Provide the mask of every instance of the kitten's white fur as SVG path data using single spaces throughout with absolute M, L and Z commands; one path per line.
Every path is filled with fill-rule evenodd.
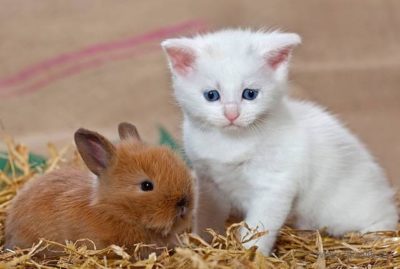
M 316 229 L 325 227 L 333 235 L 339 235 L 351 231 L 395 230 L 398 218 L 394 198 L 394 193 L 383 173 L 363 144 L 334 117 L 326 111 L 313 103 L 293 100 L 287 96 L 287 79 L 289 56 L 281 60 L 276 67 L 269 66 L 268 60 L 300 43 L 300 38 L 297 34 L 274 32 L 254 32 L 247 30 L 226 30 L 191 38 L 170 39 L 161 43 L 168 57 L 173 76 L 174 93 L 184 115 L 183 130 L 184 148 L 198 176 L 199 201 L 194 231 L 205 236 L 204 229 L 210 227 L 223 232 L 225 219 L 233 209 L 242 212 L 248 225 L 268 230 L 269 234 L 255 243 L 264 254 L 270 254 L 278 231 L 290 215 L 294 215 L 296 227 L 303 229 Z M 224 115 L 224 106 L 228 103 L 236 103 L 241 113 L 234 126 L 230 126 Z M 208 102 L 202 94 L 211 88 L 220 91 L 221 99 L 215 102 Z M 259 89 L 259 94 L 255 100 L 250 101 L 242 99 L 242 92 L 244 88 Z

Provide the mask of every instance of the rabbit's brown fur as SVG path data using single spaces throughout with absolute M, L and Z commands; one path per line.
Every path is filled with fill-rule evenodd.
M 176 234 L 188 228 L 190 224 L 193 205 L 193 184 L 190 173 L 182 160 L 169 149 L 165 147 L 148 146 L 140 142 L 138 136 L 134 139 L 125 138 L 115 147 L 97 133 L 90 132 L 97 138 L 96 143 L 105 143 L 106 153 L 110 153 L 109 163 L 105 158 L 103 164 L 107 163 L 106 168 L 96 175 L 76 168 L 67 167 L 39 177 L 26 184 L 14 199 L 8 211 L 6 222 L 6 248 L 29 247 L 43 237 L 50 240 L 61 242 L 86 238 L 93 240 L 98 248 L 114 244 L 123 245 L 129 247 L 138 242 L 151 243 L 164 246 L 173 242 Z M 90 170 L 97 174 L 99 167 L 92 163 L 97 161 L 96 152 L 97 148 L 91 148 L 89 154 L 93 154 L 96 158 L 85 161 Z M 155 188 L 151 191 L 143 191 L 140 184 L 147 179 L 153 182 Z M 78 149 L 85 160 L 86 149 L 82 149 L 77 141 Z M 184 201 L 184 212 L 181 206 L 177 206 L 180 201 Z

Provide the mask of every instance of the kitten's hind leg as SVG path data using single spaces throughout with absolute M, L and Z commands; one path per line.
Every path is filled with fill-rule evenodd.
M 208 241 L 212 239 L 210 235 L 205 229 L 210 228 L 221 234 L 225 234 L 225 223 L 229 215 L 231 207 L 230 203 L 226 199 L 226 198 L 212 181 L 205 178 L 197 178 L 198 198 L 197 204 L 195 212 L 195 218 L 193 228 L 193 232 L 199 235 L 203 238 Z

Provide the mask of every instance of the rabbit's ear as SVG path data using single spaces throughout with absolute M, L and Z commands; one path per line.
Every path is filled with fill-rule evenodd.
M 89 169 L 91 171 L 98 176 L 104 172 L 109 166 L 115 155 L 116 150 L 113 144 L 108 140 L 106 138 L 95 132 L 81 128 L 76 131 L 74 136 L 76 145 L 79 152 L 83 160 Z
M 132 124 L 125 122 L 123 122 L 119 124 L 118 129 L 119 135 L 121 140 L 129 140 L 127 139 L 133 140 L 137 142 L 141 142 L 141 139 L 136 127 Z

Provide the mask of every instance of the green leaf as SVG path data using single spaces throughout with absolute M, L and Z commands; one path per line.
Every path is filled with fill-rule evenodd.
M 181 149 L 180 145 L 179 145 L 169 132 L 163 127 L 159 127 L 159 144 L 164 145 L 165 145 L 176 151 L 180 151 Z
M 7 153 L 6 155 L 4 152 L 0 152 L 0 170 L 3 171 L 4 171 L 4 170 L 6 167 L 8 163 Z
M 46 165 L 46 161 L 47 161 L 45 157 L 35 154 L 31 153 L 29 155 L 29 162 L 30 166 L 34 168 L 37 167 L 44 167 L 42 166 Z
M 34 168 L 43 167 L 46 163 L 46 158 L 45 158 L 42 156 L 36 154 L 30 153 L 29 156 L 29 161 L 30 167 Z M 8 154 L 5 152 L 0 152 L 0 170 L 6 173 L 7 174 L 11 173 L 11 169 L 8 157 Z M 17 170 L 17 172 L 22 172 L 18 170 Z
M 182 147 L 173 137 L 164 127 L 160 126 L 159 129 L 159 144 L 168 146 L 169 147 L 173 150 L 179 153 L 182 157 L 189 167 L 191 167 L 191 164 L 184 151 Z

